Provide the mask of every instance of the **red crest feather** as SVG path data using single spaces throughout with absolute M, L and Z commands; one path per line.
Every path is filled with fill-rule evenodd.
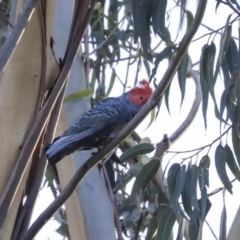
M 148 99 L 152 93 L 152 90 L 150 86 L 148 81 L 147 80 L 143 80 L 139 82 L 139 86 L 137 86 L 130 91 L 129 97 L 132 102 L 137 105 L 143 105 Z

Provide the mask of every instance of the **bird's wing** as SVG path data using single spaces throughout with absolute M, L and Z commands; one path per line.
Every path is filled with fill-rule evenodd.
M 122 112 L 121 109 L 123 109 L 124 105 L 124 103 L 118 98 L 108 98 L 100 102 L 91 109 L 81 118 L 79 122 L 72 126 L 65 132 L 64 132 L 63 136 L 67 136 L 88 131 L 91 129 L 91 133 L 93 133 L 98 130 L 101 129 L 107 125 L 116 121 L 118 121 L 119 115 L 119 111 Z

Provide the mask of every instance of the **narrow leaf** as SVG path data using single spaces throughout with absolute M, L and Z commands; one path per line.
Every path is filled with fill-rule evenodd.
M 171 234 L 173 226 L 176 220 L 176 217 L 171 207 L 166 205 L 160 205 L 159 208 L 159 214 L 160 218 L 159 218 L 157 235 L 156 240 L 165 240 L 170 239 Z
M 227 175 L 226 168 L 226 162 L 227 157 L 225 149 L 223 148 L 221 144 L 217 146 L 215 154 L 215 161 L 216 169 L 220 179 L 222 182 L 225 188 L 231 193 L 232 193 L 232 185 Z
M 143 166 L 143 167 L 137 176 L 135 182 L 134 182 L 131 194 L 132 199 L 135 199 L 136 194 L 139 194 L 140 190 L 142 193 L 150 183 L 154 177 L 157 172 L 159 168 L 160 164 L 159 160 L 152 160 L 147 164 Z
M 221 215 L 220 229 L 219 234 L 220 232 L 219 240 L 226 240 L 227 231 L 226 227 L 227 229 L 227 215 L 225 203 L 225 192 L 223 189 L 223 207 Z
M 167 180 L 169 191 L 169 195 L 170 201 L 173 207 L 174 212 L 176 215 L 177 216 L 184 216 L 179 205 L 178 200 L 180 196 L 183 189 L 186 176 L 186 166 L 184 165 L 180 167 L 177 163 L 177 165 L 173 164 L 170 168 L 168 174 Z M 171 192 L 171 196 L 170 193 L 170 191 Z
M 129 159 L 135 157 L 139 155 L 146 154 L 152 152 L 154 149 L 153 145 L 148 143 L 141 143 L 143 144 L 139 144 L 127 150 L 121 155 L 119 159 L 120 159 L 121 162 L 124 162 Z
M 175 183 L 175 179 L 178 169 L 179 171 L 180 165 L 178 163 L 174 163 L 169 169 L 167 178 L 167 182 L 168 190 L 170 201 L 172 204 L 174 197 Z
M 112 72 L 109 85 L 108 89 L 106 93 L 106 97 L 108 97 L 111 92 L 115 82 L 116 76 L 116 74 L 115 69 L 112 69 Z
M 158 66 L 162 60 L 165 60 L 163 59 L 168 58 L 170 53 L 171 53 L 172 47 L 173 46 L 168 46 L 158 54 L 157 55 L 156 60 L 154 62 L 154 69 L 153 67 L 152 73 L 150 79 L 152 79 L 156 74 L 158 67 Z
M 240 63 L 239 54 L 236 43 L 235 42 L 233 38 L 231 38 L 229 47 L 226 54 L 226 60 L 228 68 L 232 76 L 233 75 L 240 70 Z
M 208 155 L 205 155 L 201 160 L 199 166 L 199 171 L 200 169 L 199 176 L 199 184 L 200 190 L 206 186 L 210 187 L 209 186 L 209 171 L 210 163 L 210 159 Z
M 235 159 L 231 149 L 226 143 L 225 147 L 226 157 L 226 162 L 231 171 L 236 178 L 240 181 L 240 172 Z
M 240 139 L 235 131 L 234 127 L 233 129 L 232 127 L 232 140 L 234 152 L 238 162 L 239 167 L 240 165 L 240 146 L 239 148 L 240 144 Z
M 184 209 L 190 218 L 191 218 L 192 214 L 191 194 L 191 190 L 192 173 L 192 169 L 191 162 L 189 162 L 188 168 L 187 170 L 186 177 L 182 193 L 182 201 Z
M 178 75 L 178 80 L 180 88 L 181 94 L 181 106 L 185 95 L 186 80 L 187 76 L 188 63 L 189 59 L 189 58 L 187 53 L 184 54 L 186 55 L 184 55 L 180 64 L 177 71 Z
M 191 25 L 194 19 L 194 17 L 191 11 L 187 10 L 187 28 L 188 30 Z
M 208 106 L 209 90 L 206 78 L 204 73 L 204 69 L 205 65 L 206 65 L 204 61 L 206 61 L 205 58 L 205 52 L 208 47 L 208 45 L 204 45 L 204 47 L 202 49 L 202 53 L 200 61 L 200 76 L 201 88 L 203 93 L 202 100 L 202 110 L 204 121 L 204 125 L 207 130 L 207 110 Z
M 92 95 L 92 91 L 87 89 L 85 90 L 83 90 L 75 92 L 71 94 L 64 98 L 63 104 L 64 103 L 74 100 L 79 99 L 85 97 L 91 96 Z
M 166 36 L 165 31 L 165 16 L 167 4 L 167 0 L 153 0 L 152 11 L 152 20 L 153 30 L 155 34 L 159 34 L 164 40 Z
M 150 113 L 151 114 L 150 117 L 150 121 L 148 125 L 145 130 L 149 128 L 153 122 L 155 118 L 155 108 L 153 108 Z
M 149 28 L 150 24 L 150 19 L 151 13 L 150 15 L 151 5 L 151 1 L 147 0 L 132 0 L 132 9 L 134 28 L 134 43 L 136 43 L 139 37 L 140 37 L 143 50 L 144 50 L 145 57 L 149 60 L 151 60 L 151 56 L 149 52 L 150 50 L 150 30 Z

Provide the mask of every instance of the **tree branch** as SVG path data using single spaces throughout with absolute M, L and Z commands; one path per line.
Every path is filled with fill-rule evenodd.
M 69 197 L 73 192 L 76 188 L 85 175 L 106 156 L 110 152 L 132 132 L 135 128 L 145 117 L 158 103 L 161 99 L 167 87 L 171 81 L 181 61 L 184 54 L 187 50 L 191 41 L 199 26 L 202 20 L 205 10 L 207 0 L 200 0 L 199 3 L 194 21 L 188 31 L 185 35 L 179 46 L 178 50 L 175 56 L 170 63 L 168 68 L 166 72 L 161 81 L 152 95 L 142 109 L 117 136 L 117 137 L 110 142 L 97 153 L 93 156 L 84 164 L 78 169 L 63 191 L 38 218 L 31 226 L 26 234 L 23 238 L 25 240 L 29 240 L 33 239 L 36 234 L 45 224 L 57 210 Z

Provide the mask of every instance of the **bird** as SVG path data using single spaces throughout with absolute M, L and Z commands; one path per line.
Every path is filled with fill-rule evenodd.
M 95 148 L 100 149 L 108 142 L 112 140 L 118 133 L 140 110 L 144 104 L 145 104 L 152 93 L 152 88 L 147 80 L 141 80 L 139 84 L 127 92 L 118 97 L 110 97 L 103 100 L 96 104 L 95 106 L 85 113 L 81 119 L 62 134 L 62 136 L 55 138 L 53 142 L 45 147 L 45 154 L 50 164 L 54 165 L 66 156 L 76 151 L 93 149 Z

